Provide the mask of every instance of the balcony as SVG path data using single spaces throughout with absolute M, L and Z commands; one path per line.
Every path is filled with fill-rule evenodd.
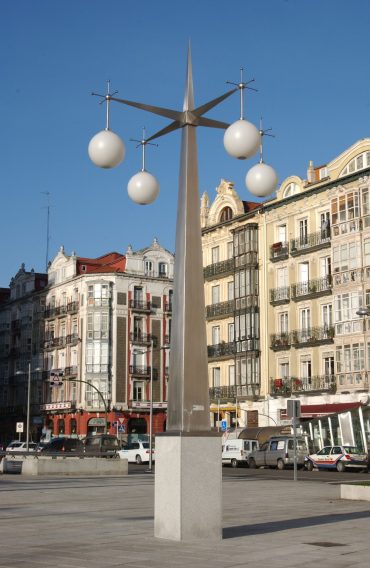
M 172 314 L 172 302 L 168 303 L 165 303 L 164 308 L 164 312 L 167 314 Z
M 359 269 L 347 270 L 340 272 L 335 272 L 333 275 L 333 285 L 336 286 L 351 284 L 356 283 L 361 283 L 363 280 L 363 276 L 362 269 L 358 268 Z
M 171 339 L 170 335 L 166 334 L 165 336 L 164 334 L 163 341 L 163 345 L 166 346 L 170 346 Z
M 291 345 L 290 333 L 281 333 L 279 334 L 271 334 L 270 337 L 270 348 L 274 351 L 278 351 L 283 350 L 290 349 Z
M 68 339 L 64 336 L 60 337 L 54 337 L 45 339 L 43 343 L 43 349 L 48 350 L 50 349 L 61 348 L 65 347 L 67 343 L 66 339 Z
M 130 307 L 133 311 L 150 313 L 151 311 L 151 302 L 149 301 L 140 300 L 136 299 L 131 299 L 130 302 Z
M 139 331 L 131 332 L 130 335 L 130 341 L 133 343 L 140 345 L 150 345 L 152 340 L 156 340 L 156 337 L 155 337 L 150 334 L 145 334 L 138 330 Z
M 258 266 L 258 255 L 256 251 L 248 251 L 248 252 L 238 255 L 235 258 L 235 269 L 245 267 L 252 267 L 257 268 Z
M 55 307 L 49 305 L 45 307 L 44 312 L 44 318 L 47 319 L 51 319 L 55 317 Z
M 67 304 L 67 313 L 72 314 L 72 313 L 76 313 L 78 310 L 78 302 L 76 301 L 72 301 Z
M 206 306 L 206 317 L 208 320 L 215 319 L 219 319 L 227 317 L 234 313 L 234 300 L 229 300 L 229 301 L 213 304 Z
M 306 281 L 291 285 L 291 297 L 293 301 L 299 301 L 305 299 L 309 299 L 326 295 L 331 294 L 332 284 L 332 277 L 329 275 L 319 279 Z
M 150 366 L 146 366 L 130 365 L 129 368 L 129 372 L 131 376 L 135 377 L 139 377 L 147 379 L 150 379 L 151 373 L 151 368 Z M 157 379 L 158 377 L 158 370 L 153 368 L 153 379 Z
M 55 307 L 54 311 L 55 315 L 55 317 L 64 317 L 67 313 L 67 305 L 63 304 L 65 305 L 62 305 Z
M 234 272 L 234 258 L 231 258 L 224 261 L 218 262 L 207 266 L 203 269 L 204 279 L 207 280 L 212 280 L 217 278 L 226 276 Z
M 77 366 L 69 366 L 64 368 L 64 376 L 66 377 L 70 377 L 77 376 L 78 369 Z
M 326 326 L 322 327 L 312 327 L 305 329 L 292 331 L 291 336 L 291 343 L 296 348 L 308 346 L 321 345 L 326 344 L 333 343 L 334 333 L 334 327 L 329 327 Z
M 270 290 L 270 303 L 275 306 L 282 304 L 289 303 L 290 301 L 290 289 L 287 285 L 287 287 L 281 287 L 273 289 Z
M 227 359 L 234 356 L 236 349 L 235 343 L 231 342 L 227 343 L 223 342 L 218 344 L 212 345 L 207 346 L 208 354 L 208 359 Z
M 303 254 L 314 252 L 321 249 L 330 247 L 331 243 L 331 234 L 330 229 L 326 229 L 320 231 L 302 236 L 298 238 L 291 239 L 290 244 L 290 254 L 293 256 L 297 256 Z
M 338 374 L 337 388 L 339 392 L 347 391 L 346 392 L 365 390 L 368 391 L 369 385 L 368 376 L 368 372 L 361 370 L 363 371 L 355 371 L 348 373 L 342 373 Z
M 316 376 L 300 378 L 294 377 L 285 377 L 276 379 L 271 381 L 271 394 L 279 396 L 291 396 L 292 393 L 300 393 L 315 392 L 319 393 L 323 392 L 336 393 L 336 375 L 322 375 L 320 376 Z
M 286 242 L 278 242 L 270 246 L 270 261 L 275 262 L 282 260 L 287 259 L 289 255 L 289 244 Z
M 252 398 L 260 394 L 260 383 L 252 383 L 254 384 L 211 387 L 209 390 L 210 399 L 213 403 L 228 401 L 238 399 L 248 398 Z
M 79 338 L 78 334 L 71 334 L 66 336 L 66 344 L 69 345 L 75 345 L 78 343 L 79 339 Z

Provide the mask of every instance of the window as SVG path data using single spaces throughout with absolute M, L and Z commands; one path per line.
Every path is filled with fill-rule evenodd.
M 144 263 L 144 271 L 146 275 L 152 275 L 153 273 L 153 262 L 150 260 L 145 260 Z
M 109 348 L 108 343 L 102 342 L 97 340 L 93 340 L 88 342 L 86 348 L 86 371 L 89 373 L 108 373 L 108 360 Z
M 219 261 L 219 246 L 215 247 L 214 246 L 211 250 L 212 260 L 212 264 L 218 263 Z
M 332 225 L 345 222 L 349 220 L 354 219 L 359 217 L 359 196 L 357 192 L 350 192 L 348 193 L 334 198 L 331 202 L 331 209 Z
M 353 371 L 361 371 L 364 367 L 364 343 L 355 343 L 353 344 L 349 344 L 336 347 L 336 357 L 337 373 L 349 373 Z
M 166 277 L 168 274 L 168 267 L 167 263 L 161 262 L 159 262 L 159 276 L 162 277 Z
M 289 377 L 289 362 L 285 361 L 281 361 L 280 363 L 279 361 L 279 378 L 285 378 Z
M 323 373 L 326 377 L 334 375 L 335 373 L 334 354 L 330 353 L 324 353 L 323 356 L 322 364 L 323 368 Z
M 218 326 L 213 326 L 212 329 L 212 345 L 218 345 L 220 342 L 220 327 Z
M 360 242 L 350 241 L 333 247 L 333 269 L 334 273 L 339 272 L 351 270 L 357 268 L 361 267 L 361 255 Z
M 320 222 L 321 238 L 325 239 L 330 237 L 330 212 L 328 211 L 320 214 Z
M 109 286 L 106 284 L 95 284 L 88 286 L 88 304 L 98 306 L 107 306 L 109 301 Z
M 288 271 L 287 267 L 283 267 L 285 268 L 279 268 L 277 271 L 277 287 L 287 287 L 288 285 Z
M 278 317 L 279 321 L 278 326 L 279 331 L 281 334 L 286 333 L 288 333 L 289 329 L 288 324 L 288 312 L 282 312 L 284 313 L 280 313 Z
M 283 198 L 286 198 L 291 196 L 295 194 L 299 191 L 299 187 L 298 184 L 291 182 L 293 183 L 288 184 L 288 185 L 285 189 L 283 194 Z
M 142 401 L 146 399 L 145 394 L 145 383 L 141 381 L 133 381 L 133 400 L 136 401 Z
M 322 323 L 325 328 L 327 328 L 332 327 L 333 323 L 333 313 L 332 304 L 324 304 L 326 305 L 322 305 Z
M 212 286 L 212 304 L 216 304 L 220 302 L 220 286 L 218 285 L 216 286 Z
M 330 255 L 325 257 L 321 257 L 320 260 L 320 275 L 323 279 L 324 278 L 331 275 L 331 259 Z
M 306 356 L 301 358 L 301 378 L 307 380 L 310 385 L 312 375 L 311 374 L 311 361 L 309 357 Z
M 307 262 L 303 262 L 305 263 L 301 263 L 298 265 L 299 275 L 299 282 L 301 283 L 310 281 L 309 280 L 309 263 Z
M 220 368 L 218 367 L 216 367 L 212 369 L 212 386 L 215 387 L 220 387 Z
M 232 241 L 227 243 L 227 257 L 228 259 L 233 257 L 233 243 Z
M 228 341 L 229 343 L 234 341 L 235 335 L 235 328 L 234 323 L 229 323 L 228 326 Z
M 302 331 L 307 331 L 310 327 L 310 309 L 308 308 L 304 308 L 300 310 L 300 327 Z
M 220 221 L 221 223 L 232 219 L 233 215 L 232 210 L 230 207 L 224 207 L 221 212 L 220 219 Z
M 284 224 L 277 227 L 277 242 L 279 242 L 283 243 L 287 241 L 287 228 L 286 224 Z
M 370 166 L 370 152 L 364 152 L 351 160 L 345 167 L 341 172 L 339 177 L 341 177 Z
M 306 218 L 299 221 L 299 235 L 300 245 L 306 245 L 308 241 L 308 219 Z
M 230 283 L 229 281 L 227 285 L 228 289 L 228 299 L 229 301 L 234 299 L 234 283 L 232 280 Z
M 234 386 L 235 384 L 235 365 L 229 365 L 228 368 L 228 376 L 229 386 Z
M 94 312 L 88 313 L 87 322 L 87 333 L 88 339 L 108 339 L 109 333 L 108 324 L 109 326 L 108 312 Z

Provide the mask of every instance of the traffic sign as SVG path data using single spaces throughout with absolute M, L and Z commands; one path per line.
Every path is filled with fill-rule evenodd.
M 24 429 L 24 425 L 23 422 L 17 422 L 16 425 L 16 432 L 19 433 L 23 433 Z
M 124 423 L 124 417 L 119 417 L 118 419 L 121 425 L 122 424 Z
M 124 424 L 120 424 L 118 427 L 118 432 L 121 433 L 125 433 L 126 431 L 126 426 Z
M 227 422 L 226 420 L 222 420 L 221 423 L 221 429 L 222 431 L 226 431 L 227 429 Z

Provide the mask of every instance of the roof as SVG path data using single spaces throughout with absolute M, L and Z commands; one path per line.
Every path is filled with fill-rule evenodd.
M 115 252 L 111 252 L 95 259 L 79 257 L 77 257 L 77 274 L 96 273 L 121 273 L 125 272 L 126 262 L 126 258 L 123 254 Z M 83 265 L 85 268 L 81 269 Z

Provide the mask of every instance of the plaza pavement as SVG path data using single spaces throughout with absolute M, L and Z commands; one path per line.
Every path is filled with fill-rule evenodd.
M 0 568 L 109 568 L 113 567 L 142 568 L 238 568 L 246 566 L 275 567 L 311 567 L 320 564 L 326 567 L 354 567 L 367 565 L 370 557 L 370 502 L 339 500 L 339 485 L 309 481 L 263 480 L 259 478 L 226 478 L 223 482 L 223 540 L 218 542 L 175 542 L 156 539 L 153 535 L 154 478 L 150 473 L 120 477 L 58 477 L 38 478 L 15 475 L 0 475 Z

